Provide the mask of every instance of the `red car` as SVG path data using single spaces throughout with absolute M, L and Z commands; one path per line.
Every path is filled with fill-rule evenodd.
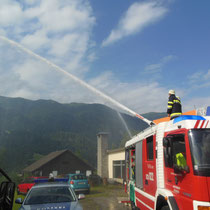
M 45 178 L 45 179 L 49 177 L 29 177 L 25 179 L 18 185 L 17 189 L 17 193 L 20 194 L 26 194 L 32 187 L 33 186 L 34 186 L 36 178 L 37 179 Z

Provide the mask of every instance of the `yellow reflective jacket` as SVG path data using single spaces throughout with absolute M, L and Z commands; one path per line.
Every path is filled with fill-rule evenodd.
M 176 162 L 177 166 L 182 167 L 180 168 L 185 168 L 187 164 L 186 161 L 186 160 L 183 154 L 181 153 L 177 153 L 176 156 Z
M 182 108 L 180 99 L 178 99 L 175 95 L 171 94 L 173 95 L 170 95 L 168 101 L 167 114 L 170 114 L 170 117 L 177 116 L 181 115 L 182 113 Z

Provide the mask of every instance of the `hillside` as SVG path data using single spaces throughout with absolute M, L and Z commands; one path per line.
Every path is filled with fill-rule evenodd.
M 84 104 L 80 103 L 62 104 L 49 100 L 41 100 L 33 101 L 20 98 L 14 98 L 0 97 L 0 165 L 10 171 L 12 170 L 19 171 L 42 155 L 44 155 L 56 150 L 69 149 L 93 166 L 96 166 L 96 148 L 97 144 L 96 137 L 97 133 L 102 132 L 109 132 L 109 149 L 118 147 L 125 136 L 128 136 L 124 126 L 119 117 L 116 111 L 106 106 L 99 104 Z M 121 114 L 127 123 L 129 129 L 133 134 L 138 132 L 147 127 L 147 124 L 138 119 L 125 114 Z M 154 112 L 149 114 L 150 119 L 155 116 Z

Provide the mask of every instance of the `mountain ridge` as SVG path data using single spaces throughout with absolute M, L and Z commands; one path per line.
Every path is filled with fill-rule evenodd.
M 20 171 L 31 163 L 36 160 L 37 155 L 45 155 L 53 151 L 65 149 L 69 149 L 81 158 L 96 167 L 97 142 L 96 135 L 100 132 L 109 132 L 109 149 L 120 147 L 123 138 L 129 138 L 125 128 L 116 111 L 102 104 L 67 103 L 63 104 L 52 100 L 48 100 L 40 99 L 35 101 L 21 98 L 12 98 L 0 96 L 0 142 L 1 146 L 0 153 L 0 164 L 7 168 L 10 171 Z M 133 135 L 146 128 L 148 125 L 139 119 L 123 113 L 121 113 L 129 129 Z M 162 114 L 148 113 L 145 115 L 151 120 L 156 115 L 160 116 Z

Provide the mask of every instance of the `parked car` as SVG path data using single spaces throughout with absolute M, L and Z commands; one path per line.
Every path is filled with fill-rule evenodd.
M 22 202 L 22 198 L 17 198 L 15 202 L 15 203 L 20 204 L 21 204 L 20 210 L 45 209 L 56 209 L 77 210 L 83 210 L 82 206 L 79 204 L 78 199 L 81 199 L 85 197 L 82 193 L 77 197 L 75 193 L 68 183 L 50 182 L 45 182 L 47 183 L 42 183 L 34 185 L 29 191 L 26 196 L 24 200 Z
M 35 181 L 38 179 L 45 179 L 49 177 L 29 177 L 25 179 L 17 186 L 17 193 L 20 194 L 25 194 L 35 185 Z
M 90 187 L 89 182 L 86 176 L 85 175 L 80 173 L 81 174 L 69 174 L 65 177 L 69 179 L 68 183 L 69 183 L 72 188 L 75 192 L 76 193 L 82 192 L 85 193 L 89 194 L 90 190 Z

